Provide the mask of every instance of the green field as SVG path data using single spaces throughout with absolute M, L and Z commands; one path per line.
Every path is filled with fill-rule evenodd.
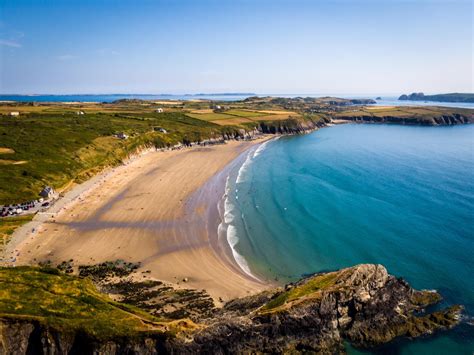
M 227 113 L 226 114 L 240 117 L 251 118 L 264 116 L 269 114 L 265 113 L 252 111 L 242 110 L 229 110 L 225 112 Z
M 186 141 L 195 141 L 221 135 L 227 129 L 206 121 L 195 119 L 178 112 L 156 114 L 148 112 L 140 113 L 95 113 L 79 116 L 73 113 L 54 114 L 48 113 L 31 113 L 22 115 L 17 118 L 4 115 L 0 117 L 0 158 L 2 162 L 0 170 L 0 204 L 18 202 L 36 198 L 41 189 L 47 184 L 59 189 L 72 181 L 84 181 L 103 167 L 117 164 L 129 154 L 146 145 L 153 145 L 163 147 Z M 131 137 L 126 140 L 120 140 L 113 135 L 123 131 Z M 155 126 L 167 129 L 167 134 L 154 131 Z
M 222 113 L 188 113 L 187 116 L 197 119 L 202 120 L 208 121 L 221 120 L 231 119 L 233 117 L 232 116 Z

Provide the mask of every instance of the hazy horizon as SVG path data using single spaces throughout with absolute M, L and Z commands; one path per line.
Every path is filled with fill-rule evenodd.
M 62 1 L 4 0 L 0 6 L 0 93 L 25 95 L 112 94 L 181 94 L 244 92 L 279 95 L 303 94 L 308 95 L 397 95 L 414 92 L 437 93 L 460 92 L 474 92 L 473 45 L 473 6 L 470 0 L 390 0 L 382 3 L 371 0 L 349 1 L 245 1 L 128 1 Z

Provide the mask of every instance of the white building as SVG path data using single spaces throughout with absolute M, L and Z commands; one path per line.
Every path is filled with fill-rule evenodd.
M 163 113 L 164 112 L 163 108 L 159 108 L 155 110 L 157 111 L 155 112 L 159 113 Z
M 53 188 L 49 186 L 47 186 L 43 188 L 43 190 L 38 194 L 41 196 L 46 199 L 54 197 L 55 193 Z
M 20 114 L 20 112 L 16 111 L 12 111 L 14 112 L 10 112 L 10 116 L 19 116 Z

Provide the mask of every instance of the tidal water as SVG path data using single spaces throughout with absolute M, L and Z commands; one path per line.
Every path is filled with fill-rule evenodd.
M 415 288 L 437 290 L 445 297 L 441 305 L 462 304 L 466 307 L 466 317 L 462 325 L 451 331 L 415 341 L 398 341 L 377 351 L 381 353 L 424 354 L 472 354 L 474 350 L 474 328 L 472 324 L 474 312 L 474 126 L 430 127 L 349 124 L 325 128 L 308 135 L 285 137 L 271 141 L 249 152 L 245 163 L 231 174 L 228 180 L 225 213 L 227 237 L 242 268 L 259 278 L 277 280 L 283 283 L 311 273 L 338 269 L 361 263 L 379 263 L 385 265 L 390 273 L 403 277 Z

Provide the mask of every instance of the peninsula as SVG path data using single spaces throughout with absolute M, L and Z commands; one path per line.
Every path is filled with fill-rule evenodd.
M 408 95 L 404 94 L 400 96 L 398 100 L 424 101 L 443 102 L 468 103 L 474 103 L 474 93 L 450 93 L 446 94 L 426 95 L 421 92 L 419 93 L 413 93 Z

